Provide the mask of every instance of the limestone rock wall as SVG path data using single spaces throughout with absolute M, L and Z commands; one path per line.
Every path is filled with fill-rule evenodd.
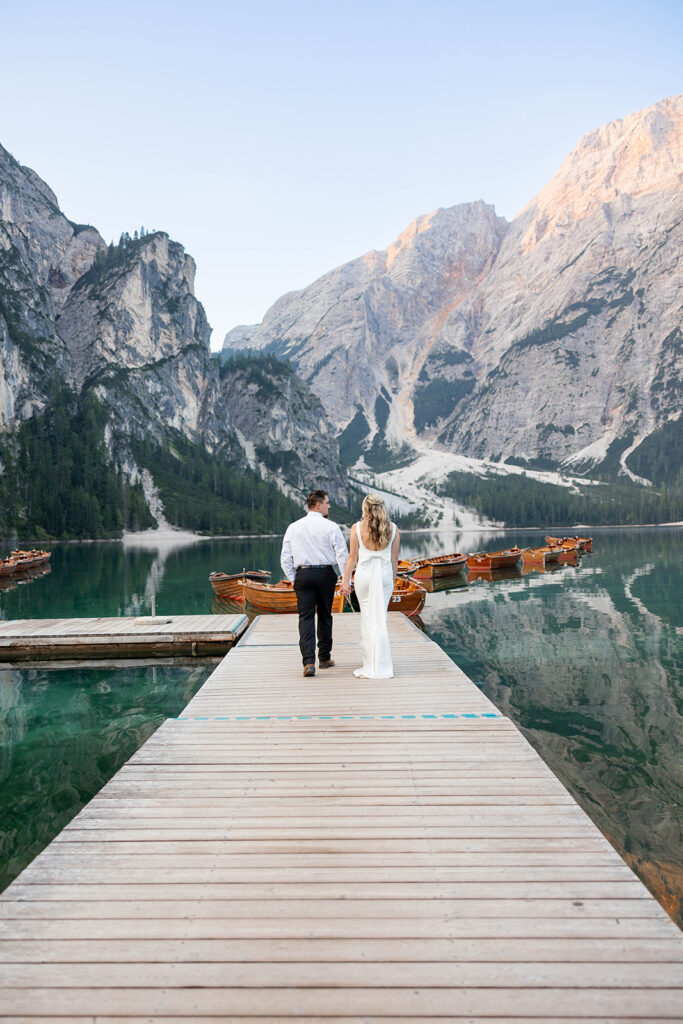
M 421 437 L 432 444 L 475 457 L 539 459 L 585 465 L 601 461 L 615 441 L 625 450 L 680 413 L 683 220 L 683 94 L 587 134 L 563 163 L 558 172 L 510 225 L 482 202 L 439 211 L 415 221 L 386 252 L 374 252 L 329 273 L 304 290 L 284 296 L 270 309 L 261 325 L 230 331 L 225 347 L 266 349 L 286 354 L 306 378 L 340 431 L 361 411 L 370 428 L 366 446 L 379 431 L 397 446 Z

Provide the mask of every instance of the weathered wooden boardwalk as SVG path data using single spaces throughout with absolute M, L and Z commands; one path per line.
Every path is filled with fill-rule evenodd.
M 141 657 L 169 655 L 189 656 L 225 654 L 248 628 L 248 618 L 245 614 L 210 615 L 191 615 L 58 619 L 31 619 L 0 621 L 0 662 L 58 658 Z
M 358 617 L 335 616 L 335 669 L 302 679 L 293 616 L 261 618 L 209 678 L 179 720 L 167 721 L 101 792 L 0 897 L 0 1014 L 15 1021 L 166 1022 L 402 1021 L 664 1021 L 683 1016 L 683 936 L 522 737 L 434 643 L 398 614 L 389 616 L 396 677 L 388 682 L 356 680 Z

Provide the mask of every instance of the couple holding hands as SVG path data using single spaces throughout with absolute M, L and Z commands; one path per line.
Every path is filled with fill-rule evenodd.
M 342 576 L 341 592 L 348 597 L 351 592 L 351 577 L 355 567 L 354 587 L 360 608 L 360 651 L 363 666 L 353 672 L 359 678 L 392 678 L 393 670 L 387 627 L 387 611 L 396 578 L 400 543 L 399 532 L 391 520 L 383 499 L 372 493 L 363 500 L 361 521 L 352 525 L 349 552 L 339 526 L 329 520 L 330 498 L 325 490 L 310 491 L 307 501 L 308 514 L 288 527 L 283 540 L 281 563 L 284 573 L 293 583 L 297 598 L 300 645 L 304 676 L 315 676 L 315 616 L 317 611 L 318 664 L 320 669 L 332 668 L 332 604 L 337 578 L 336 565 Z

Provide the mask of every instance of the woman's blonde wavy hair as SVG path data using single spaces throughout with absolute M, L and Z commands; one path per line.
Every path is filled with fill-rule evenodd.
M 392 525 L 387 508 L 383 499 L 376 494 L 370 493 L 364 499 L 362 505 L 362 516 L 367 525 L 372 543 L 380 547 L 386 546 L 390 540 L 392 529 Z

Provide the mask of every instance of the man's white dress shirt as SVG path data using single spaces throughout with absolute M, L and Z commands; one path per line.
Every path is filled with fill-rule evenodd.
M 348 550 L 340 527 L 316 511 L 309 511 L 307 515 L 289 526 L 284 536 L 281 557 L 281 566 L 288 579 L 294 581 L 296 568 L 303 565 L 338 565 L 341 573 L 343 574 L 348 556 Z

